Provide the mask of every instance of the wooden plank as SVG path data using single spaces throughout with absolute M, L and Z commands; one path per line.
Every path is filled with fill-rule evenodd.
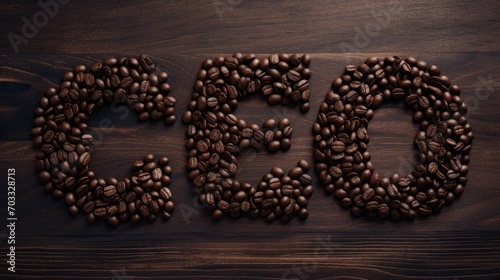
M 478 4 L 473 1 L 395 1 L 385 2 L 361 1 L 354 4 L 328 0 L 317 1 L 312 5 L 305 5 L 301 2 L 265 1 L 236 1 L 217 0 L 213 1 L 194 1 L 154 3 L 127 1 L 94 4 L 90 2 L 80 3 L 72 2 L 60 6 L 57 14 L 49 19 L 27 43 L 19 45 L 19 52 L 67 53 L 134 53 L 142 50 L 152 54 L 181 53 L 185 54 L 217 52 L 230 53 L 237 50 L 261 53 L 272 52 L 380 52 L 395 48 L 410 53 L 428 50 L 441 53 L 479 51 L 491 51 L 489 43 L 496 41 L 500 34 L 497 12 L 500 8 L 498 1 L 490 0 Z M 22 36 L 23 16 L 32 21 L 33 15 L 42 9 L 34 1 L 4 1 L 2 5 L 1 18 L 3 33 L 1 37 L 6 39 L 8 31 Z M 15 54 L 9 40 L 2 40 L 0 47 L 2 53 Z
M 116 235 L 104 234 L 91 240 L 84 236 L 39 236 L 37 242 L 24 240 L 18 254 L 23 256 L 22 267 L 16 275 L 28 279 L 35 278 L 41 274 L 52 279 L 65 279 L 69 275 L 84 279 L 130 279 L 125 277 L 156 279 L 247 279 L 251 277 L 255 279 L 479 279 L 498 279 L 500 272 L 497 264 L 500 259 L 500 240 L 489 231 L 451 233 L 430 233 L 380 234 L 334 231 L 319 231 L 297 234 L 284 231 L 275 239 L 269 237 L 269 231 L 258 234 L 237 233 L 216 229 L 211 232 L 179 234 L 172 235 L 161 232 L 150 233 L 150 239 L 135 235 L 123 239 Z

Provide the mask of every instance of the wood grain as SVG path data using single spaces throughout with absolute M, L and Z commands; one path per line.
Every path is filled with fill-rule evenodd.
M 71 53 L 123 53 L 147 52 L 153 54 L 180 53 L 189 55 L 193 53 L 231 53 L 235 51 L 263 53 L 274 52 L 344 52 L 340 45 L 343 42 L 350 45 L 351 52 L 383 52 L 395 45 L 400 52 L 416 52 L 428 49 L 438 53 L 490 51 L 500 34 L 500 24 L 497 12 L 500 8 L 500 2 L 489 0 L 478 4 L 473 1 L 390 1 L 386 3 L 373 3 L 367 0 L 359 1 L 355 4 L 341 1 L 325 0 L 318 1 L 313 5 L 306 5 L 299 1 L 231 1 L 227 0 L 197 1 L 189 0 L 180 4 L 173 2 L 162 2 L 108 1 L 97 5 L 91 1 L 83 3 L 72 2 L 60 7 L 58 14 L 49 20 L 46 26 L 41 27 L 36 36 L 27 43 L 20 46 L 20 52 Z M 42 8 L 28 1 L 4 1 L 1 14 L 4 39 L 9 31 L 22 35 L 23 15 L 30 20 Z M 5 39 L 0 46 L 2 53 L 14 53 L 9 41 Z M 358 31 L 363 32 L 366 27 L 372 36 L 367 35 L 364 41 L 359 34 L 358 45 L 355 37 Z
M 298 1 L 214 1 L 157 2 L 72 2 L 60 7 L 59 12 L 15 55 L 7 39 L 0 42 L 0 179 L 5 178 L 7 168 L 17 168 L 16 229 L 16 274 L 8 273 L 3 256 L 0 274 L 1 279 L 250 279 L 500 279 L 500 196 L 498 167 L 500 163 L 499 91 L 500 87 L 498 2 L 486 1 L 481 5 L 468 1 L 422 1 L 402 2 L 403 11 L 391 14 L 390 23 L 366 45 L 344 54 L 339 46 L 342 42 L 354 44 L 356 29 L 377 21 L 372 14 L 388 9 L 388 5 L 362 1 L 356 4 L 324 0 L 310 6 Z M 104 108 L 94 113 L 89 123 L 91 132 L 101 136 L 103 141 L 94 148 L 91 166 L 99 176 L 129 176 L 132 162 L 149 152 L 170 157 L 173 170 L 172 185 L 176 207 L 171 220 L 136 224 L 127 223 L 113 229 L 102 222 L 92 226 L 86 224 L 84 216 L 72 217 L 65 211 L 64 202 L 50 197 L 36 177 L 32 139 L 29 134 L 37 101 L 47 87 L 58 85 L 61 75 L 77 64 L 90 64 L 109 56 L 152 54 L 157 65 L 169 73 L 173 96 L 178 100 L 177 111 L 178 120 L 186 109 L 197 72 L 203 58 L 235 52 L 253 52 L 259 55 L 275 52 L 312 53 L 311 110 L 302 115 L 297 107 L 269 106 L 261 97 L 255 96 L 241 102 L 235 114 L 250 122 L 259 123 L 268 118 L 290 117 L 294 130 L 291 151 L 272 154 L 248 151 L 239 157 L 240 169 L 239 179 L 254 183 L 275 164 L 287 169 L 303 158 L 313 161 L 311 127 L 332 80 L 340 74 L 345 64 L 362 62 L 368 56 L 411 55 L 441 67 L 443 73 L 462 88 L 462 96 L 472 108 L 467 115 L 475 134 L 467 186 L 463 196 L 438 214 L 424 219 L 397 222 L 354 218 L 331 197 L 324 194 L 317 177 L 313 173 L 315 192 L 309 202 L 310 217 L 305 221 L 294 219 L 288 224 L 243 218 L 236 220 L 226 218 L 216 222 L 193 201 L 192 186 L 185 173 L 184 126 L 179 120 L 171 126 L 153 122 L 140 123 L 132 109 L 126 116 Z M 414 163 L 412 140 L 416 131 L 410 112 L 399 102 L 387 102 L 377 111 L 369 126 L 370 142 L 369 147 L 377 172 L 390 174 L 403 171 Z M 20 33 L 23 15 L 29 17 L 41 9 L 34 1 L 4 1 L 0 13 L 2 39 L 10 32 Z M 0 256 L 7 253 L 7 230 L 0 230 Z M 5 222 L 7 193 L 1 192 L 0 219 Z M 115 129 L 99 129 L 99 121 L 105 118 L 112 120 Z

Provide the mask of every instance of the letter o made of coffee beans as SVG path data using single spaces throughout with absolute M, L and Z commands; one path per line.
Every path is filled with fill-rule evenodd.
M 471 143 L 474 137 L 465 115 L 467 107 L 460 97 L 460 88 L 456 85 L 451 85 L 450 79 L 442 74 L 438 67 L 408 56 L 405 60 L 396 56 L 380 59 L 373 56 L 358 66 L 347 65 L 341 77 L 335 79 L 320 108 L 316 122 L 313 126 L 315 167 L 326 193 L 333 193 L 343 206 L 350 209 L 354 216 L 367 215 L 374 218 L 385 218 L 390 216 L 394 219 L 424 217 L 440 211 L 445 205 L 449 204 L 464 191 L 470 158 Z M 388 178 L 382 178 L 374 169 L 368 149 L 368 124 L 376 109 L 384 101 L 392 98 L 401 99 L 413 110 L 413 120 L 419 123 L 419 130 L 414 139 L 414 144 L 419 154 L 420 163 L 414 167 L 410 174 L 395 174 Z
M 175 98 L 169 95 L 168 74 L 155 68 L 153 61 L 147 56 L 143 55 L 139 57 L 108 58 L 103 61 L 90 66 L 78 65 L 71 71 L 65 73 L 58 88 L 49 88 L 41 98 L 35 112 L 34 126 L 31 131 L 35 146 L 39 148 L 36 158 L 36 166 L 39 172 L 39 178 L 45 185 L 45 189 L 57 198 L 64 198 L 71 214 L 76 215 L 80 212 L 85 212 L 88 222 L 93 223 L 101 219 L 113 226 L 129 220 L 137 222 L 143 219 L 155 220 L 159 214 L 168 219 L 174 208 L 171 198 L 172 194 L 169 188 L 171 171 L 167 156 L 156 159 L 151 153 L 133 164 L 134 173 L 132 177 L 121 180 L 114 178 L 103 179 L 98 177 L 89 167 L 91 159 L 91 149 L 96 143 L 91 129 L 87 128 L 87 121 L 95 109 L 117 102 L 127 104 L 138 112 L 140 121 L 163 119 L 168 125 L 175 122 Z
M 252 95 L 263 95 L 269 104 L 299 104 L 301 111 L 305 112 L 309 110 L 310 93 L 308 80 L 311 74 L 308 67 L 311 60 L 310 55 L 286 54 L 274 54 L 267 57 L 258 58 L 253 54 L 236 53 L 231 56 L 221 56 L 203 61 L 194 86 L 194 92 L 182 119 L 187 126 L 186 132 L 187 166 L 189 179 L 193 181 L 195 192 L 198 196 L 198 201 L 211 211 L 214 218 L 218 219 L 226 215 L 236 218 L 242 215 L 265 218 L 269 223 L 277 218 L 287 223 L 295 214 L 304 219 L 308 216 L 307 206 L 308 198 L 312 193 L 311 176 L 308 175 L 309 165 L 306 160 L 301 160 L 287 173 L 277 166 L 263 176 L 262 180 L 256 187 L 247 183 L 238 181 L 235 177 L 238 172 L 238 156 L 242 150 L 252 148 L 258 149 L 266 147 L 269 152 L 275 152 L 279 150 L 288 150 L 291 146 L 292 127 L 288 118 L 279 120 L 269 119 L 260 126 L 256 124 L 247 124 L 245 120 L 236 117 L 233 113 L 238 106 L 238 101 Z

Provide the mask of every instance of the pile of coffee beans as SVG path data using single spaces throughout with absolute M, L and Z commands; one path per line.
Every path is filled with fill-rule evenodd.
M 259 60 L 254 54 L 236 53 L 226 57 L 221 56 L 203 61 L 194 86 L 194 92 L 182 119 L 188 126 L 186 132 L 187 136 L 186 147 L 188 151 L 187 166 L 190 178 L 193 182 L 200 203 L 210 210 L 215 218 L 220 218 L 226 214 L 236 217 L 249 212 L 252 217 L 263 216 L 268 222 L 280 217 L 285 222 L 290 220 L 295 213 L 303 218 L 307 217 L 307 198 L 312 194 L 311 179 L 306 173 L 309 169 L 309 163 L 300 160 L 298 166 L 291 170 L 287 176 L 281 168 L 275 167 L 271 173 L 265 175 L 258 186 L 252 186 L 248 183 L 240 183 L 235 177 L 238 171 L 238 156 L 242 150 L 251 147 L 258 149 L 265 146 L 271 152 L 290 149 L 291 143 L 290 138 L 293 132 L 289 119 L 285 118 L 278 121 L 272 119 L 265 121 L 261 128 L 255 124 L 248 125 L 246 121 L 232 114 L 238 105 L 238 100 L 246 96 L 259 93 L 265 96 L 269 105 L 299 103 L 302 112 L 309 111 L 310 94 L 308 79 L 311 73 L 308 67 L 312 58 L 306 54 L 302 55 L 274 54 Z
M 171 169 L 167 158 L 160 158 L 157 163 L 152 155 L 148 155 L 141 161 L 137 161 L 134 165 L 136 172 L 132 177 L 120 181 L 115 178 L 104 179 L 96 177 L 95 173 L 89 169 L 93 137 L 87 130 L 87 121 L 94 110 L 112 102 L 123 102 L 134 108 L 138 112 L 140 121 L 164 119 L 167 124 L 175 122 L 175 98 L 168 96 L 170 90 L 167 73 L 156 69 L 152 59 L 142 54 L 139 58 L 109 58 L 88 68 L 84 65 L 76 65 L 75 70 L 65 73 L 59 88 L 49 88 L 41 98 L 35 112 L 34 126 L 31 131 L 34 141 L 34 145 L 40 149 L 36 156 L 36 163 L 40 180 L 45 183 L 45 189 L 58 198 L 65 198 L 70 213 L 76 215 L 80 210 L 87 214 L 88 221 L 93 223 L 98 219 L 106 219 L 111 226 L 130 220 L 136 222 L 144 218 L 155 219 L 160 212 L 167 219 L 175 205 L 170 201 L 171 193 L 169 189 Z
M 269 152 L 276 152 L 280 150 L 286 151 L 291 148 L 291 138 L 293 131 L 289 118 L 283 118 L 278 121 L 271 119 L 266 120 L 262 125 L 262 129 L 256 124 L 252 124 L 242 129 L 239 146 L 241 150 L 251 147 L 255 148 L 257 150 L 262 150 L 265 146 Z
M 442 209 L 445 205 L 449 204 L 464 191 L 470 158 L 471 143 L 474 136 L 464 115 L 468 109 L 460 97 L 460 88 L 456 85 L 451 85 L 449 78 L 442 74 L 438 67 L 411 57 L 404 59 L 394 56 L 381 59 L 372 56 L 359 66 L 347 65 L 342 76 L 333 80 L 331 88 L 320 107 L 317 122 L 313 125 L 315 168 L 324 185 L 326 193 L 333 193 L 343 206 L 350 207 L 353 215 L 358 216 L 366 214 L 373 218 L 390 216 L 397 220 L 403 217 L 414 218 L 418 216 L 427 216 Z M 419 130 L 415 137 L 414 143 L 419 153 L 420 163 L 408 174 L 395 174 L 388 178 L 382 178 L 374 169 L 367 147 L 369 140 L 367 130 L 369 120 L 374 116 L 374 109 L 380 106 L 383 101 L 392 98 L 402 98 L 413 111 L 413 120 L 419 123 Z

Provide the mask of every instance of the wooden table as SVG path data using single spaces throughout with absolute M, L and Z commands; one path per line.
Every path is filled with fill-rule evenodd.
M 100 279 L 281 279 L 500 279 L 500 171 L 499 116 L 500 96 L 499 1 L 396 1 L 386 4 L 363 1 L 351 2 L 322 0 L 308 6 L 304 1 L 260 1 L 214 0 L 178 2 L 90 1 L 59 4 L 57 13 L 15 52 L 8 39 L 9 31 L 22 36 L 23 17 L 43 23 L 42 8 L 33 1 L 3 1 L 1 6 L 0 115 L 0 178 L 5 184 L 7 168 L 16 168 L 16 273 L 7 272 L 8 234 L 5 224 L 0 231 L 1 278 Z M 346 63 L 360 64 L 367 56 L 410 55 L 440 66 L 443 73 L 462 88 L 462 95 L 472 108 L 467 116 L 475 134 L 468 183 L 464 195 L 439 214 L 421 220 L 396 222 L 354 218 L 331 197 L 324 194 L 317 176 L 313 174 L 315 191 L 309 203 L 310 217 L 303 222 L 296 218 L 287 224 L 246 218 L 214 220 L 196 205 L 185 170 L 184 126 L 179 120 L 172 126 L 152 122 L 140 123 L 133 111 L 124 118 L 106 108 L 94 113 L 90 122 L 91 129 L 99 129 L 99 121 L 109 117 L 115 130 L 102 130 L 103 142 L 94 149 L 92 167 L 99 176 L 128 177 L 132 162 L 147 153 L 169 156 L 173 168 L 172 185 L 176 207 L 171 220 L 136 224 L 126 223 L 114 229 L 102 222 L 88 226 L 83 215 L 71 217 L 62 202 L 44 193 L 42 184 L 37 179 L 34 164 L 35 151 L 30 133 L 35 105 L 46 88 L 58 84 L 63 73 L 80 63 L 90 64 L 108 56 L 150 54 L 161 68 L 169 72 L 172 95 L 178 99 L 177 112 L 178 120 L 186 109 L 201 59 L 236 52 L 264 54 L 279 52 L 312 54 L 312 106 L 308 114 L 300 114 L 297 108 L 269 106 L 260 98 L 254 97 L 242 102 L 235 114 L 257 124 L 267 118 L 289 116 L 294 128 L 291 151 L 273 154 L 248 152 L 239 157 L 241 165 L 240 179 L 255 183 L 276 163 L 288 170 L 302 157 L 312 161 L 311 125 L 333 78 L 339 75 Z M 402 103 L 388 102 L 377 111 L 369 130 L 374 164 L 380 173 L 398 172 L 414 164 L 412 140 L 416 131 L 410 112 Z M 7 191 L 0 192 L 0 220 L 7 224 Z

